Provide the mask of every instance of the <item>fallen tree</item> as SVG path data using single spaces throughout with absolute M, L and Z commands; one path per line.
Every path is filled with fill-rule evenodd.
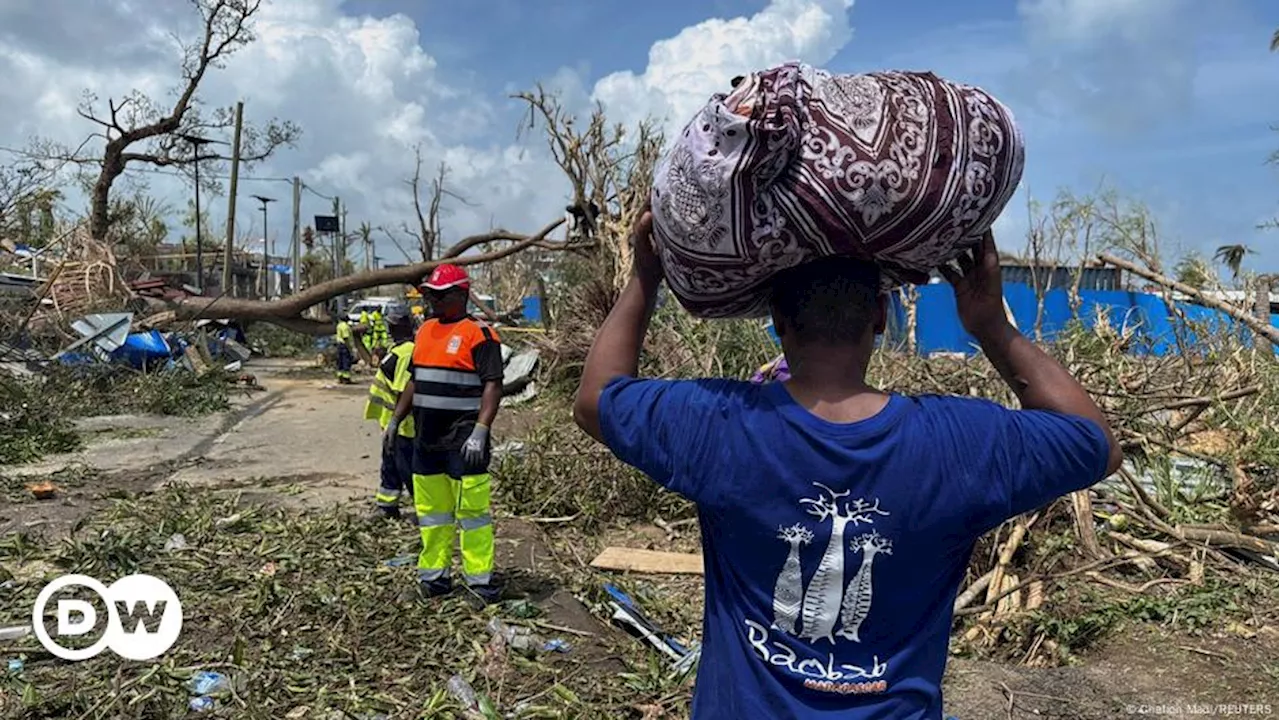
M 282 299 L 269 301 L 234 298 L 223 295 L 211 297 L 192 297 L 172 302 L 154 300 L 149 303 L 158 314 L 148 318 L 148 324 L 157 325 L 164 321 L 190 321 L 207 318 L 270 322 L 295 331 L 316 335 L 333 332 L 334 322 L 307 319 L 300 316 L 305 310 L 345 294 L 383 285 L 400 284 L 416 284 L 435 267 L 448 263 L 467 266 L 493 262 L 533 247 L 545 250 L 564 250 L 578 247 L 577 244 L 548 241 L 547 236 L 565 221 L 559 219 L 546 225 L 535 234 L 526 236 L 501 229 L 463 239 L 436 260 L 397 267 L 365 271 L 329 280 Z M 499 242 L 512 242 L 507 247 L 469 255 L 464 254 L 473 248 Z
M 1147 280 L 1190 297 L 1203 306 L 1221 311 L 1267 339 L 1273 344 L 1280 344 L 1280 331 L 1246 311 L 1232 304 L 1213 297 L 1194 287 L 1167 277 L 1150 269 L 1107 253 L 1098 255 L 1099 260 L 1134 274 Z

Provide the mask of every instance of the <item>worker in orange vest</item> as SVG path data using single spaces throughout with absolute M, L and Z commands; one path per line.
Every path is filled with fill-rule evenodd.
M 393 442 L 399 423 L 412 414 L 416 433 L 412 475 L 414 496 L 422 543 L 418 564 L 419 591 L 424 598 L 444 594 L 452 589 L 450 571 L 455 532 L 459 535 L 463 575 L 473 598 L 487 604 L 498 599 L 498 590 L 492 581 L 494 558 L 494 530 L 491 512 L 490 441 L 490 429 L 497 414 L 502 395 L 503 365 L 499 335 L 492 327 L 468 314 L 470 281 L 463 268 L 447 264 L 436 267 L 421 287 L 433 310 L 415 336 L 412 360 L 413 377 L 399 398 L 394 419 L 383 436 L 386 441 Z

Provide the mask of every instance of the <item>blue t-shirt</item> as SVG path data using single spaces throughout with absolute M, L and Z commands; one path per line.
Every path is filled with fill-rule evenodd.
M 1005 520 L 1102 479 L 1109 449 L 1102 430 L 1089 420 L 1050 412 L 1011 410 L 982 399 L 893 395 L 878 415 L 852 424 L 835 424 L 816 417 L 794 401 L 783 384 L 758 385 L 726 380 L 670 381 L 621 378 L 609 383 L 600 400 L 600 423 L 605 442 L 618 457 L 698 505 L 705 565 L 705 610 L 701 657 L 692 705 L 695 719 L 836 718 L 843 720 L 939 720 L 942 716 L 941 682 L 946 658 L 954 599 L 976 539 Z

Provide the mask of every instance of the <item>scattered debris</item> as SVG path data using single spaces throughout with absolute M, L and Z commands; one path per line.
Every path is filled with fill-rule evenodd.
M 672 659 L 672 669 L 688 665 L 692 650 L 661 630 L 643 614 L 634 600 L 627 594 L 612 584 L 607 584 L 603 587 L 610 597 L 609 606 L 612 612 L 611 620 L 629 633 L 647 642 L 660 652 Z
M 407 566 L 417 561 L 417 555 L 406 554 L 406 555 L 397 556 L 384 561 L 383 564 L 388 567 L 400 567 Z
M 699 554 L 666 552 L 617 547 L 606 547 L 591 563 L 591 568 L 661 574 L 704 574 L 703 557 Z
M 36 483 L 28 484 L 27 488 L 36 499 L 41 500 L 48 500 L 55 497 L 57 489 L 53 483 L 46 481 Z
M 243 514 L 238 512 L 231 515 L 216 520 L 214 524 L 215 529 L 223 529 L 232 527 L 239 523 L 244 518 Z
M 179 532 L 170 536 L 166 542 L 163 549 L 168 552 L 185 550 L 187 547 L 187 542 L 185 536 Z
M 7 661 L 7 670 L 10 675 L 17 675 L 22 673 L 25 667 L 25 664 L 23 660 L 19 658 L 12 658 Z
M 546 641 L 541 648 L 543 652 L 567 653 L 571 651 L 571 644 L 564 640 L 559 638 L 553 638 Z
M 231 687 L 229 678 L 221 673 L 210 671 L 201 671 L 192 675 L 186 684 L 187 689 L 194 695 L 203 696 L 212 695 L 229 691 Z
M 462 705 L 464 717 L 470 720 L 483 720 L 492 715 L 492 708 L 489 713 L 485 712 L 484 705 L 488 705 L 487 701 L 482 701 L 482 696 L 477 693 L 466 679 L 460 675 L 455 674 L 447 681 L 446 688 L 449 694 Z
M 492 636 L 501 638 L 506 647 L 526 655 L 533 655 L 539 644 L 538 638 L 526 627 L 508 625 L 498 618 L 492 618 L 487 625 L 487 629 Z
M 9 641 L 23 638 L 31 634 L 32 630 L 30 626 L 13 626 L 9 627 L 0 628 L 0 641 Z

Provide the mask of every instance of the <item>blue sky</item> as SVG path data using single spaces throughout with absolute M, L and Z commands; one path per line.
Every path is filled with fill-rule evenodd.
M 1211 5 L 1165 0 L 1147 4 L 1109 0 L 1133 9 L 1119 15 L 1145 27 L 1086 26 L 1092 37 L 1047 33 L 1011 0 L 858 0 L 849 12 L 854 38 L 825 65 L 833 71 L 854 72 L 888 68 L 929 70 L 988 89 L 1012 107 L 1024 129 L 1029 151 L 1023 191 L 1047 202 L 1061 188 L 1088 193 L 1103 183 L 1148 205 L 1157 215 L 1170 252 L 1202 248 L 1207 256 L 1219 243 L 1242 242 L 1258 250 L 1248 263 L 1258 269 L 1277 266 L 1276 234 L 1254 227 L 1277 212 L 1277 172 L 1266 160 L 1277 145 L 1277 59 L 1267 45 L 1277 21 L 1275 4 L 1253 0 L 1220 0 Z M 710 17 L 749 15 L 765 7 L 765 0 L 657 0 L 649 3 L 480 1 L 464 3 L 356 0 L 345 5 L 350 12 L 404 13 L 415 19 L 427 47 L 446 70 L 467 76 L 496 97 L 568 67 L 591 79 L 622 70 L 643 71 L 651 43 Z M 1020 218 L 1010 228 L 1026 225 Z
M 1189 249 L 1210 257 L 1216 245 L 1241 242 L 1255 249 L 1246 266 L 1276 271 L 1277 233 L 1255 227 L 1277 214 L 1277 168 L 1266 161 L 1276 147 L 1280 75 L 1267 43 L 1278 22 L 1276 4 L 1253 0 L 659 0 L 642 3 L 614 0 L 265 0 L 256 41 L 205 82 L 202 92 L 211 106 L 244 100 L 250 122 L 275 116 L 293 119 L 305 130 L 301 142 L 249 172 L 240 192 L 289 197 L 279 178 L 299 175 L 316 194 L 306 194 L 302 216 L 328 211 L 322 195 L 342 195 L 354 224 L 366 221 L 394 232 L 414 220 L 405 180 L 412 172 L 412 146 L 420 146 L 427 168 L 444 161 L 451 168 L 450 185 L 470 203 L 447 203 L 444 228 L 447 242 L 498 225 L 531 231 L 558 216 L 567 188 L 537 136 L 516 138 L 521 108 L 507 96 L 542 81 L 563 92 L 568 106 L 582 113 L 599 100 L 613 120 L 630 124 L 656 114 L 673 131 L 733 75 L 795 58 L 842 73 L 891 68 L 925 70 L 983 87 L 1011 106 L 1025 133 L 1028 157 L 1022 191 L 996 225 L 1004 246 L 1015 250 L 1024 243 L 1026 192 L 1047 203 L 1061 188 L 1088 194 L 1104 184 L 1149 207 L 1159 224 L 1164 252 L 1170 261 Z M 83 90 L 117 98 L 136 87 L 163 99 L 177 81 L 171 34 L 190 35 L 193 17 L 172 0 L 102 0 L 94 3 L 4 0 L 0 13 L 0 146 L 18 147 L 34 134 L 77 145 L 92 128 L 74 112 Z M 129 177 L 181 208 L 191 192 L 186 180 L 131 171 Z M 377 251 L 388 262 L 404 261 L 384 239 Z M 236 225 L 252 237 L 253 213 Z M 96 40 L 103 35 L 120 39 L 109 47 Z M 226 201 L 214 201 L 216 223 Z

